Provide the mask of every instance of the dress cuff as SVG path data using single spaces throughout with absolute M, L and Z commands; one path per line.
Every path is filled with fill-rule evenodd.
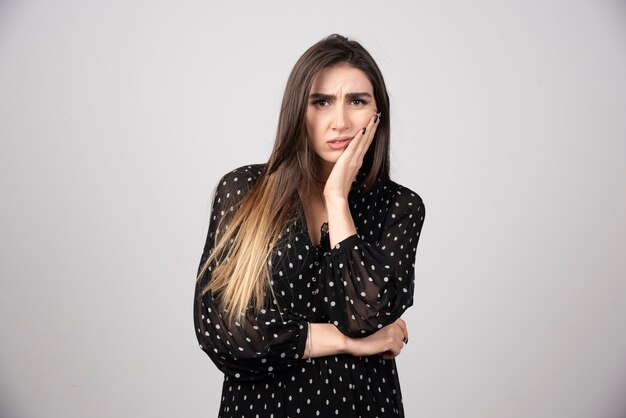
M 308 321 L 304 320 L 305 321 L 300 321 L 300 330 L 298 339 L 297 343 L 296 352 L 297 359 L 302 359 L 306 348 L 306 344 L 308 336 L 309 329 L 309 325 Z
M 357 233 L 349 236 L 344 239 L 338 243 L 325 254 L 328 256 L 332 256 L 342 252 L 347 249 L 354 247 L 359 241 L 359 237 Z

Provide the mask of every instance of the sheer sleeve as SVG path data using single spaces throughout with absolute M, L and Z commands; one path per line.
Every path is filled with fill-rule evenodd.
M 364 337 L 393 322 L 413 303 L 416 252 L 425 214 L 425 208 L 422 200 L 417 194 L 399 185 L 399 189 L 385 203 L 388 207 L 383 224 L 379 240 L 372 244 L 361 239 L 358 234 L 351 235 L 338 243 L 326 253 L 323 261 L 320 288 L 328 316 L 341 332 L 350 337 Z
M 257 380 L 294 365 L 302 358 L 308 333 L 308 324 L 306 319 L 286 312 L 279 312 L 275 304 L 268 303 L 259 315 L 254 316 L 251 308 L 242 320 L 229 327 L 217 302 L 209 291 L 200 297 L 201 291 L 211 278 L 211 265 L 196 284 L 194 303 L 194 321 L 197 338 L 201 348 L 222 372 L 239 380 Z M 251 187 L 258 174 L 249 166 L 226 174 L 220 181 L 214 194 L 209 228 L 198 272 L 211 252 L 214 244 L 215 229 L 221 217 L 226 216 Z

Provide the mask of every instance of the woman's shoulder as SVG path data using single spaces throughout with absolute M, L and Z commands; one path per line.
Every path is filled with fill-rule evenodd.
M 266 163 L 257 163 L 255 164 L 249 164 L 237 167 L 230 171 L 226 173 L 220 178 L 220 182 L 236 182 L 242 180 L 248 182 L 252 182 L 256 180 L 260 175 Z
M 221 176 L 214 190 L 214 200 L 223 205 L 235 206 L 243 197 L 247 192 L 251 190 L 259 177 L 264 167 L 264 164 L 249 164 L 232 169 Z
M 411 207 L 415 210 L 420 210 L 424 205 L 423 199 L 418 193 L 408 187 L 389 179 L 382 180 L 381 178 L 382 187 L 386 201 L 391 205 L 406 207 Z
M 217 192 L 223 191 L 240 190 L 247 190 L 251 188 L 259 177 L 265 165 L 264 163 L 258 163 L 254 164 L 245 165 L 235 168 L 221 176 L 221 177 L 217 185 Z

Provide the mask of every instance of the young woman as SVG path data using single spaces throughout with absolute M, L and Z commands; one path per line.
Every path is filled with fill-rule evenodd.
M 390 104 L 381 72 L 371 56 L 359 43 L 334 34 L 309 48 L 298 60 L 289 77 L 283 99 L 274 147 L 267 163 L 242 166 L 223 176 L 214 193 L 209 229 L 198 272 L 194 308 L 195 327 L 200 346 L 225 375 L 219 417 L 400 417 L 404 414 L 395 358 L 408 341 L 407 326 L 400 316 L 413 303 L 414 263 L 425 211 L 421 196 L 389 179 Z

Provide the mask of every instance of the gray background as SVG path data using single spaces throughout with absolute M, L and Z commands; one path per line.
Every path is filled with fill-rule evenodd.
M 192 320 L 193 281 L 205 238 L 211 194 L 220 175 L 240 165 L 266 161 L 273 142 L 281 96 L 290 69 L 306 47 L 335 31 L 362 41 L 382 67 L 392 99 L 393 179 L 418 192 L 426 202 L 427 216 L 418 252 L 415 304 L 405 315 L 411 342 L 397 359 L 407 417 L 446 418 L 617 418 L 626 415 L 626 122 L 626 8 L 623 2 L 603 0 L 371 2 L 248 2 L 245 6 L 207 1 L 20 1 L 0 0 L 0 170 L 1 174 L 0 269 L 0 411 L 2 417 L 217 417 L 222 376 L 196 344 Z

